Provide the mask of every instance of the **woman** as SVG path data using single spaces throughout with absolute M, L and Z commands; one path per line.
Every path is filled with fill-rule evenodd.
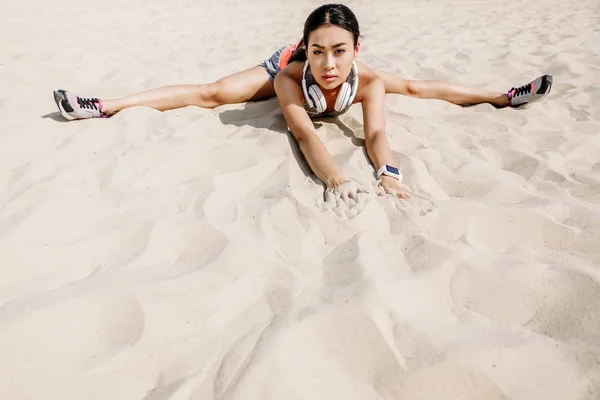
M 401 174 L 395 166 L 391 150 L 386 137 L 383 105 L 385 93 L 406 95 L 419 98 L 444 100 L 459 105 L 490 103 L 498 107 L 520 107 L 538 100 L 550 92 L 553 77 L 545 75 L 532 82 L 504 93 L 497 93 L 443 81 L 410 81 L 386 72 L 374 70 L 356 60 L 360 48 L 358 20 L 350 9 L 342 4 L 328 4 L 315 9 L 306 20 L 302 39 L 298 44 L 285 46 L 260 65 L 208 84 L 168 86 L 117 99 L 105 100 L 75 95 L 63 90 L 55 91 L 54 98 L 63 116 L 68 119 L 74 119 L 109 116 L 130 106 L 147 106 L 162 111 L 193 105 L 211 109 L 221 105 L 267 99 L 277 95 L 287 124 L 312 170 L 327 185 L 326 193 L 350 203 L 357 201 L 361 188 L 344 177 L 316 133 L 310 118 L 343 114 L 354 103 L 361 103 L 363 108 L 365 144 L 368 155 L 376 171 L 381 194 L 386 193 L 403 198 L 409 197 L 400 185 Z

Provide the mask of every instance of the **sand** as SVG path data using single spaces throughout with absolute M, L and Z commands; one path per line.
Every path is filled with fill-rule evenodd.
M 276 99 L 207 110 L 193 107 L 161 113 L 145 107 L 130 108 L 109 119 L 67 122 L 57 113 L 51 91 L 60 88 L 105 99 L 169 84 L 209 82 L 257 64 L 282 45 L 298 41 L 304 19 L 320 2 L 105 1 L 101 3 L 25 0 L 0 4 L 0 399 L 54 399 L 217 399 L 590 400 L 600 398 L 600 8 L 598 1 L 349 1 L 362 26 L 361 62 L 412 79 L 446 79 L 503 91 L 546 73 L 554 74 L 554 87 L 547 99 L 524 110 L 501 109 L 486 105 L 462 108 L 440 101 L 388 95 L 385 105 L 388 138 L 413 199 L 407 204 L 372 194 L 359 214 L 351 218 L 321 209 L 323 188 L 309 170 L 287 129 Z M 338 120 L 318 121 L 317 132 L 345 174 L 367 188 L 373 188 L 373 172 L 362 146 L 362 110 L 356 105 Z

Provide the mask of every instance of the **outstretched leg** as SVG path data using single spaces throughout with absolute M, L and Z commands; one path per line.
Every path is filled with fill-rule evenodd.
M 223 78 L 213 83 L 167 86 L 115 99 L 101 100 L 89 97 L 74 95 L 63 90 L 55 92 L 55 99 L 63 116 L 68 119 L 87 118 L 114 114 L 126 108 L 134 106 L 146 106 L 162 111 L 174 109 L 193 105 L 205 108 L 212 108 L 222 105 L 267 99 L 275 96 L 274 88 L 265 69 L 258 65 L 249 69 Z
M 463 106 L 484 103 L 490 103 L 497 107 L 504 107 L 509 106 L 517 108 L 524 107 L 542 99 L 550 92 L 553 82 L 552 75 L 543 75 L 528 83 L 518 87 L 513 87 L 506 93 L 492 92 L 462 84 L 436 80 L 422 80 L 418 81 L 406 80 L 388 72 L 376 71 L 385 83 L 386 94 L 401 94 L 424 99 L 439 99 Z
M 375 72 L 381 77 L 384 82 L 387 94 L 400 94 L 423 99 L 435 99 L 444 100 L 459 105 L 471 105 L 483 103 L 490 103 L 499 107 L 504 107 L 510 105 L 510 101 L 509 97 L 506 93 L 492 92 L 462 84 L 445 81 L 435 80 L 407 80 L 390 73 L 379 70 Z

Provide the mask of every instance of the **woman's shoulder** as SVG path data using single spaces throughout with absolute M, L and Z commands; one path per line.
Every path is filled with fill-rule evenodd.
M 303 74 L 304 61 L 293 61 L 283 68 L 279 73 L 283 73 L 287 76 L 293 78 L 296 82 L 301 82 Z
M 375 70 L 363 63 L 358 61 L 355 61 L 358 71 L 359 79 L 359 83 L 367 85 L 374 81 L 380 80 L 381 79 Z
M 360 62 L 356 61 L 359 78 L 359 84 L 354 102 L 362 102 L 373 96 L 377 97 L 381 96 L 381 89 L 385 94 L 385 89 L 383 81 L 375 70 Z

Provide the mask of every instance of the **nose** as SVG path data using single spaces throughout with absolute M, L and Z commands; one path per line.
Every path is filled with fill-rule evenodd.
M 331 55 L 327 55 L 325 58 L 325 60 L 324 67 L 326 71 L 330 71 L 334 69 L 335 67 L 334 57 Z

